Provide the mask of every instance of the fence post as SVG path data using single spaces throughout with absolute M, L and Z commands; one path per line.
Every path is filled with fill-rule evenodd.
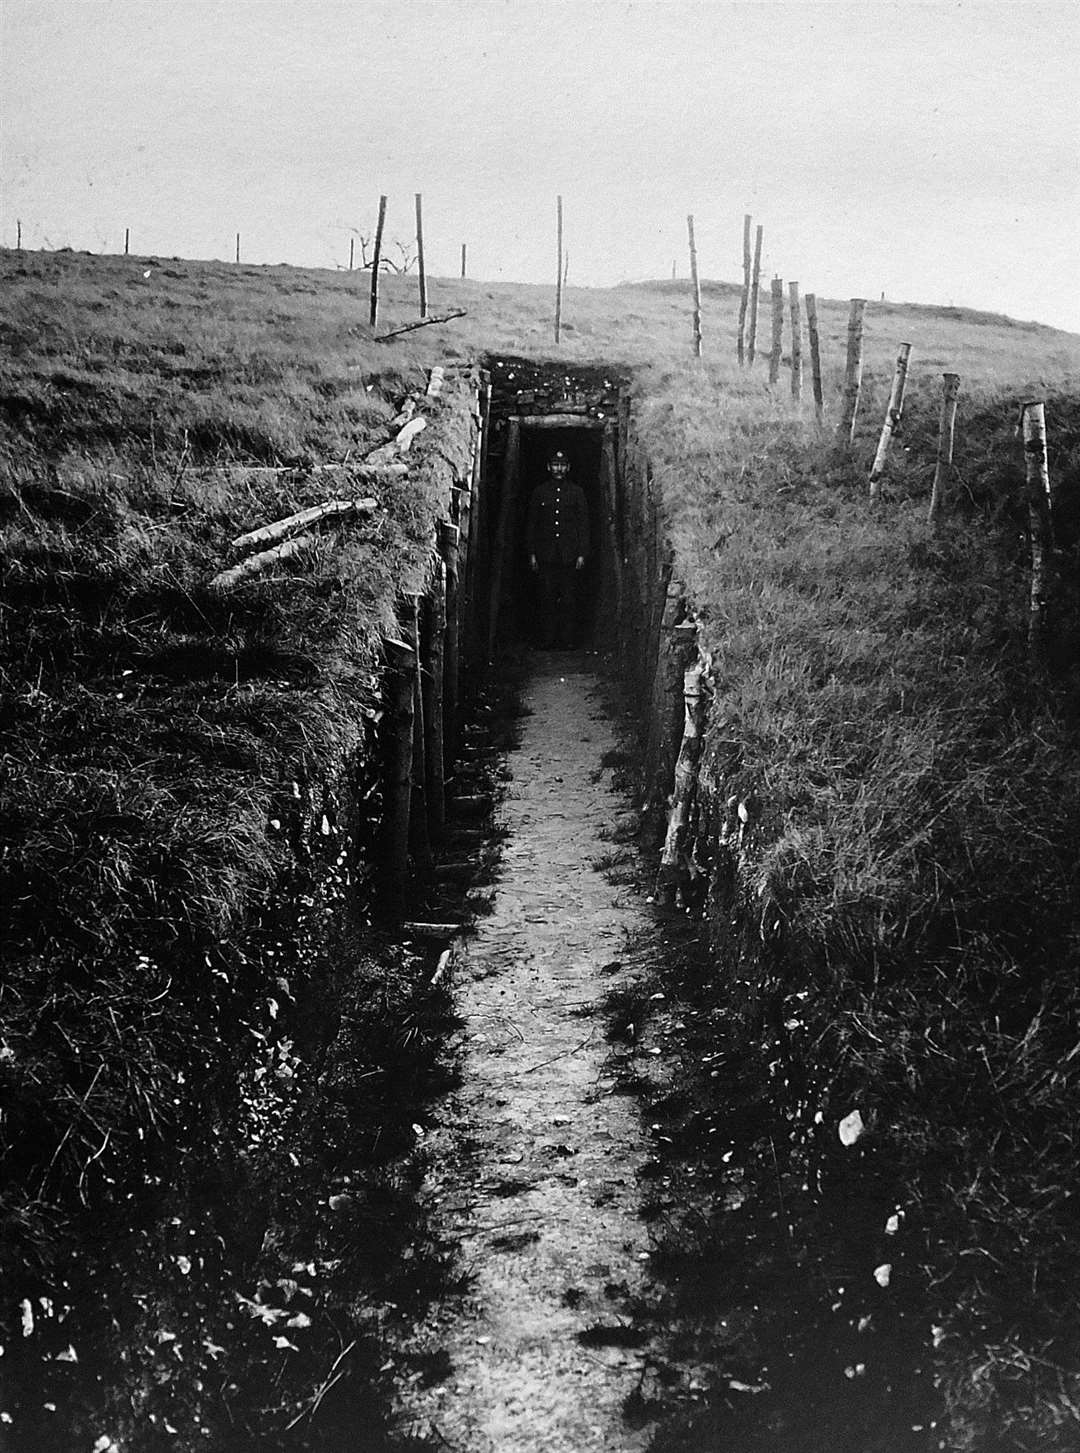
M 791 391 L 793 402 L 797 405 L 801 404 L 802 384 L 802 347 L 800 298 L 798 281 L 789 282 L 789 301 L 791 336 Z
M 876 500 L 880 492 L 880 479 L 884 472 L 887 453 L 893 434 L 899 431 L 901 421 L 909 362 L 912 344 L 900 343 L 887 410 L 869 478 L 870 500 Z
M 130 228 L 125 227 L 124 253 L 125 257 L 129 255 L 130 245 Z
M 1032 654 L 1041 657 L 1047 644 L 1048 614 L 1056 592 L 1056 568 L 1050 480 L 1048 467 L 1044 401 L 1031 399 L 1022 406 L 1022 430 L 1025 459 L 1031 546 L 1031 578 L 1028 641 Z
M 241 260 L 241 236 L 240 232 L 237 232 L 235 242 L 235 260 L 238 265 Z
M 817 424 L 821 425 L 823 421 L 823 395 L 816 293 L 809 293 L 805 298 L 808 332 L 811 360 L 812 384 Z
M 562 195 L 557 195 L 557 258 L 556 303 L 554 334 L 554 340 L 557 344 L 560 340 L 562 308 L 562 290 L 563 286 L 562 275 L 563 243 L 563 208 Z
M 22 251 L 22 232 L 21 219 L 17 219 L 17 234 L 16 251 Z
M 467 275 L 466 269 L 467 251 L 467 244 L 463 242 L 461 245 L 461 269 L 460 273 L 461 279 L 465 279 Z
M 945 480 L 953 459 L 955 419 L 960 381 L 960 376 L 955 373 L 943 373 L 943 394 L 940 415 L 935 470 L 927 521 L 933 530 L 938 529 L 944 500 Z
M 351 236 L 350 240 L 349 261 L 348 267 L 351 272 L 354 268 L 355 238 Z
M 675 767 L 670 813 L 654 892 L 657 899 L 668 907 L 673 905 L 679 887 L 687 875 L 682 862 L 684 844 L 696 782 L 697 766 L 700 755 L 703 721 L 705 713 L 705 667 L 700 660 L 684 671 L 683 692 L 685 716 L 682 739 Z
M 743 366 L 745 362 L 745 332 L 750 290 L 751 274 L 751 237 L 752 219 L 751 214 L 745 214 L 743 232 L 743 283 L 741 295 L 738 321 L 737 354 L 739 366 Z
M 387 204 L 387 196 L 381 194 L 380 198 L 373 252 L 369 319 L 372 330 L 376 329 L 378 314 L 379 271 L 382 240 Z
M 850 447 L 854 439 L 855 425 L 861 389 L 862 364 L 863 326 L 866 299 L 855 298 L 850 301 L 845 379 L 842 414 L 837 429 L 837 441 Z
M 750 298 L 750 318 L 747 357 L 748 363 L 752 366 L 756 355 L 756 342 L 758 315 L 761 258 L 763 238 L 763 225 L 758 225 L 756 229 Z
M 687 216 L 691 277 L 694 303 L 693 322 L 694 353 L 696 357 L 702 357 L 701 300 L 697 258 L 694 230 L 694 219 L 692 214 Z
M 771 317 L 772 331 L 769 374 L 769 382 L 774 383 L 778 380 L 782 355 L 783 303 L 783 281 L 778 277 L 774 277 L 771 283 Z
M 419 315 L 421 319 L 427 318 L 427 295 L 422 212 L 422 194 L 418 192 L 415 197 L 417 254 L 419 287 Z

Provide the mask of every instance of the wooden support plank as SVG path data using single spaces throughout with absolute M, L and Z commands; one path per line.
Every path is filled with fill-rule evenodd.
M 502 584 L 505 564 L 511 545 L 512 528 L 519 484 L 520 434 L 520 421 L 515 417 L 508 420 L 506 446 L 504 455 L 497 530 L 493 544 L 487 638 L 486 644 L 488 660 L 493 657 L 502 601 Z
M 422 621 L 423 665 L 422 681 L 423 691 L 424 723 L 427 739 L 425 758 L 427 774 L 427 801 L 432 834 L 437 839 L 441 838 L 445 827 L 445 728 L 444 721 L 446 610 L 446 565 L 441 555 L 434 560 L 431 587 Z
M 444 775 L 449 770 L 456 745 L 460 739 L 461 725 L 459 718 L 460 634 L 460 598 L 458 568 L 459 529 L 449 521 L 440 521 L 437 527 L 438 549 L 445 568 L 445 629 L 443 687 Z
M 423 870 L 429 870 L 433 861 L 430 839 L 427 801 L 426 732 L 423 709 L 424 701 L 420 639 L 420 597 L 415 595 L 405 596 L 403 636 L 413 650 L 412 684 L 413 688 L 413 715 L 409 844 L 414 863 Z
M 387 664 L 384 686 L 384 713 L 380 731 L 384 734 L 384 781 L 380 860 L 383 873 L 383 903 L 390 917 L 400 918 L 403 912 L 408 862 L 413 747 L 415 652 L 407 642 L 392 638 L 384 642 Z

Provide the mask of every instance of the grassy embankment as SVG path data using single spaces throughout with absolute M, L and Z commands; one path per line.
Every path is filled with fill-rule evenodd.
M 269 463 L 340 459 L 383 426 L 419 365 L 501 349 L 550 356 L 550 290 L 444 283 L 435 306 L 464 304 L 470 317 L 382 348 L 371 343 L 355 277 L 215 265 L 7 255 L 4 315 L 4 864 L 6 901 L 3 1072 L 13 1115 L 5 1116 L 5 1327 L 24 1357 L 64 1353 L 69 1334 L 39 1310 L 34 1338 L 18 1341 L 19 1298 L 44 1287 L 61 1306 L 66 1258 L 129 1258 L 172 1277 L 173 1293 L 100 1314 L 120 1345 L 157 1347 L 135 1412 L 177 1410 L 167 1306 L 192 1307 L 187 1252 L 155 1233 L 140 1253 L 127 1241 L 126 1207 L 87 1239 L 108 1200 L 167 1198 L 186 1150 L 228 1165 L 213 1204 L 274 1203 L 289 1154 L 303 1161 L 290 1195 L 321 1194 L 343 1170 L 331 1134 L 307 1156 L 297 1149 L 321 1132 L 298 1109 L 283 1140 L 281 1102 L 325 1091 L 326 1026 L 292 1017 L 302 977 L 338 993 L 341 955 L 326 943 L 324 898 L 346 891 L 332 804 L 343 761 L 371 758 L 362 710 L 373 707 L 374 647 L 398 586 L 420 571 L 436 484 L 395 500 L 379 538 L 328 553 L 224 604 L 205 589 L 232 535 L 307 502 L 303 482 L 212 489 L 198 468 L 220 459 Z M 807 1155 L 855 1102 L 895 1170 L 916 1235 L 894 1260 L 935 1305 L 933 1354 L 952 1399 L 955 1438 L 1009 1437 L 1010 1419 L 1067 1424 L 1076 1394 L 1052 1369 L 1074 1357 L 1062 1303 L 1073 1254 L 1064 1230 L 1075 1173 L 1075 883 L 1078 766 L 1069 675 L 1033 675 L 1023 654 L 1024 526 L 1013 424 L 1018 398 L 1049 392 L 1053 476 L 1066 495 L 1075 476 L 1074 338 L 1002 320 L 885 305 L 868 310 L 868 385 L 855 469 L 763 383 L 731 365 L 735 295 L 706 287 L 706 362 L 688 361 L 687 298 L 664 285 L 567 295 L 564 355 L 637 365 L 640 432 L 662 479 L 678 560 L 716 659 L 717 693 L 705 767 L 725 793 L 754 794 L 760 806 L 739 865 L 770 911 L 768 964 L 752 932 L 721 956 L 755 991 L 738 995 L 749 1023 L 770 1025 L 806 1073 Z M 922 524 L 940 369 L 963 374 L 955 514 L 936 543 Z M 907 422 L 878 512 L 867 510 L 862 477 L 898 340 L 915 343 Z M 359 1014 L 368 1041 L 345 1056 L 384 1072 L 408 1041 Z M 273 1350 L 286 1388 L 318 1388 L 328 1340 L 313 1354 Z M 410 1013 L 410 977 L 371 959 L 371 974 L 402 1021 Z M 409 1141 L 387 1097 L 357 1099 L 354 1085 L 340 1089 L 355 1111 Z M 823 328 L 835 387 L 846 310 L 824 305 Z M 184 1439 L 229 1395 L 181 1398 Z M 276 1220 L 265 1213 L 246 1267 L 253 1296 Z M 387 325 L 412 315 L 410 282 L 388 286 Z M 286 1282 L 307 1257 L 283 1246 L 269 1256 Z M 198 1308 L 190 1342 L 227 1335 Z M 283 975 L 274 955 L 300 942 L 302 968 Z M 293 783 L 330 795 L 296 813 Z M 259 1314 L 248 1323 L 261 1336 L 284 1335 Z M 362 971 L 348 992 L 373 1002 Z

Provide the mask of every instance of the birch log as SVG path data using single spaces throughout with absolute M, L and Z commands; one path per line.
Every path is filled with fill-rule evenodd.
M 655 890 L 657 899 L 669 905 L 674 903 L 677 890 L 685 878 L 686 872 L 683 860 L 686 834 L 696 783 L 697 767 L 700 755 L 702 722 L 705 702 L 704 681 L 705 667 L 699 660 L 685 672 L 683 683 L 685 713 L 682 740 L 675 768 L 672 802 Z
M 889 445 L 894 434 L 899 431 L 902 415 L 911 348 L 911 343 L 900 343 L 894 372 L 889 401 L 869 479 L 869 490 L 871 501 L 879 498 L 881 478 L 884 472 Z
M 354 500 L 335 500 L 300 511 L 290 516 L 236 537 L 231 543 L 233 548 L 242 549 L 255 544 L 267 544 L 291 534 L 294 530 L 301 529 L 328 518 L 339 518 L 370 514 L 377 508 L 377 501 L 371 497 Z
M 808 335 L 811 359 L 812 385 L 816 419 L 819 425 L 823 422 L 823 395 L 816 293 L 812 293 L 805 296 Z
M 940 413 L 935 468 L 928 517 L 928 522 L 934 532 L 939 528 L 945 497 L 946 480 L 953 461 L 956 411 L 961 377 L 955 373 L 943 373 L 943 393 Z
M 847 343 L 847 353 L 842 412 L 837 428 L 837 441 L 849 447 L 853 444 L 861 387 L 863 356 L 863 325 L 866 300 L 855 298 L 850 303 Z
M 210 582 L 210 587 L 214 589 L 225 589 L 241 580 L 262 572 L 271 566 L 294 556 L 314 546 L 317 537 L 312 534 L 304 534 L 274 547 L 269 550 L 257 553 L 244 561 L 216 575 Z

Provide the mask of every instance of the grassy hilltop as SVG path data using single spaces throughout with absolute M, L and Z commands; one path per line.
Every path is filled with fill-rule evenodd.
M 164 1324 L 144 1279 L 169 1266 L 180 1307 L 188 1253 L 155 1232 L 138 1241 L 113 1201 L 166 1205 L 194 1164 L 215 1163 L 226 1196 L 249 1198 L 254 1267 L 284 1153 L 268 1126 L 304 1116 L 305 1056 L 331 1052 L 295 1007 L 304 985 L 281 972 L 285 958 L 331 1004 L 342 937 L 363 965 L 365 926 L 325 927 L 365 863 L 342 861 L 342 777 L 373 757 L 379 641 L 399 590 L 423 576 L 428 536 L 464 447 L 448 404 L 411 484 L 388 500 L 382 533 L 310 557 L 280 589 L 254 584 L 224 601 L 207 588 L 236 534 L 312 502 L 311 464 L 346 461 L 383 436 L 404 395 L 430 365 L 507 353 L 627 364 L 635 371 L 636 427 L 660 484 L 676 561 L 714 660 L 714 698 L 703 772 L 717 795 L 755 804 L 738 852 L 740 934 L 717 948 L 718 995 L 738 983 L 744 1010 L 805 1074 L 806 1154 L 858 1102 L 912 1230 L 893 1247 L 897 1278 L 926 1313 L 927 1357 L 936 1359 L 952 1448 L 1072 1447 L 1080 1395 L 1071 1296 L 1080 1268 L 1073 1226 L 1079 1140 L 1076 965 L 1080 948 L 1077 563 L 1080 546 L 1080 338 L 1039 325 L 954 309 L 870 303 L 860 428 L 850 454 L 791 407 L 786 371 L 771 391 L 763 354 L 752 372 L 735 366 L 736 290 L 703 286 L 705 359 L 691 359 L 688 286 L 658 283 L 566 292 L 562 344 L 552 344 L 553 288 L 436 280 L 431 309 L 467 308 L 467 317 L 378 344 L 368 330 L 366 276 L 153 259 L 0 253 L 0 686 L 0 943 L 6 967 L 0 994 L 0 1266 L 2 1341 L 24 1359 L 41 1352 L 62 1393 L 70 1331 L 43 1318 L 23 1348 L 19 1302 L 63 1295 L 64 1268 L 79 1257 L 92 1289 L 119 1247 L 131 1270 L 132 1303 L 101 1319 L 102 1342 L 152 1343 Z M 1049 663 L 1026 654 L 1027 529 L 1016 408 L 1031 396 L 1046 397 L 1064 584 Z M 942 370 L 963 378 L 947 522 L 936 538 L 924 526 Z M 908 402 L 877 510 L 866 502 L 866 479 L 899 341 L 913 343 Z M 836 415 L 848 306 L 820 302 L 829 424 Z M 370 1022 L 350 1051 L 377 1074 L 401 1058 L 402 1042 Z M 380 332 L 415 318 L 415 280 L 386 279 Z M 290 1195 L 304 1195 L 333 1153 L 335 1131 L 303 1153 Z M 387 1015 L 415 1013 L 406 973 L 378 980 Z M 363 1103 L 398 1147 L 392 1083 L 383 1101 Z M 166 1407 L 165 1374 L 143 1387 L 144 1407 Z M 200 1336 L 219 1337 L 213 1308 L 201 1309 Z M 295 466 L 296 473 L 251 475 L 249 465 Z M 209 469 L 236 465 L 232 486 Z

